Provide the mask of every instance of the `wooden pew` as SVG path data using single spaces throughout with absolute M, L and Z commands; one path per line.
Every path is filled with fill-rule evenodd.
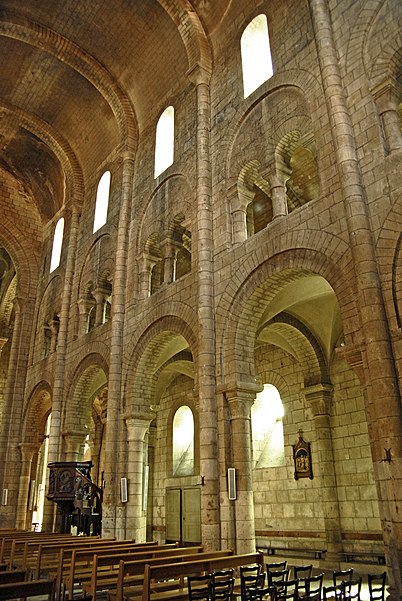
M 23 567 L 32 569 L 35 578 L 39 579 L 44 571 L 45 575 L 52 569 L 56 569 L 58 564 L 58 558 L 61 549 L 68 550 L 81 549 L 95 549 L 108 548 L 117 544 L 115 538 L 107 539 L 76 537 L 76 540 L 66 542 L 60 541 L 56 542 L 50 541 L 42 542 L 38 545 L 27 541 L 24 556 Z M 123 541 L 128 545 L 135 545 L 134 541 Z
M 49 534 L 28 532 L 30 533 L 23 532 L 10 536 L 2 537 L 1 542 L 0 563 L 11 561 L 10 560 L 11 555 L 15 555 L 15 549 L 18 540 L 24 542 L 30 540 L 34 541 L 55 540 L 67 540 L 68 538 L 73 539 L 72 535 L 61 535 L 53 533 Z
M 182 598 L 187 600 L 188 596 L 187 587 L 183 586 L 183 580 L 186 576 L 212 572 L 218 570 L 232 568 L 236 569 L 243 565 L 260 564 L 263 570 L 263 555 L 260 553 L 250 553 L 252 554 L 234 555 L 229 555 L 209 559 L 204 558 L 193 561 L 189 561 L 162 565 L 152 565 L 148 564 L 145 566 L 143 587 L 141 597 L 142 601 L 169 601 Z M 158 591 L 158 586 L 154 583 L 168 580 L 176 581 L 176 587 L 169 590 Z M 138 594 L 130 595 L 124 594 L 125 599 L 138 599 Z
M 68 572 L 63 578 L 61 584 L 61 588 L 67 589 L 67 599 L 73 599 L 74 584 L 81 582 L 84 579 L 90 579 L 92 574 L 92 564 L 94 560 L 94 556 L 97 555 L 98 559 L 103 555 L 111 555 L 115 556 L 119 554 L 126 557 L 142 559 L 152 559 L 155 553 L 162 552 L 168 553 L 177 548 L 177 543 L 161 545 L 146 543 L 140 543 L 130 549 L 128 546 L 120 547 L 115 544 L 114 548 L 94 550 L 92 549 L 81 549 L 73 550 L 71 558 L 71 563 Z M 119 560 L 116 560 L 117 566 Z
M 62 586 L 63 580 L 66 582 L 69 576 L 72 562 L 76 561 L 76 555 L 73 551 L 83 551 L 88 550 L 88 546 L 84 545 L 73 547 L 70 546 L 61 548 L 53 566 L 47 563 L 46 576 L 56 578 L 56 598 L 58 598 Z M 131 550 L 139 552 L 145 549 L 154 548 L 159 548 L 157 542 L 137 543 L 126 541 L 113 542 L 103 546 L 94 546 L 90 548 L 90 554 L 92 558 L 95 553 L 104 554 L 118 553 Z M 173 547 L 175 545 L 169 545 Z
M 52 601 L 54 596 L 54 580 L 30 580 L 32 581 L 27 581 L 10 584 L 0 584 L 0 601 L 7 601 L 11 599 L 18 599 L 22 598 L 48 595 L 48 600 Z
M 136 564 L 140 575 L 143 575 L 145 563 L 149 563 L 149 561 L 158 561 L 165 560 L 169 562 L 174 558 L 179 561 L 186 557 L 192 556 L 197 557 L 197 554 L 202 553 L 203 548 L 202 545 L 193 547 L 177 547 L 170 549 L 161 549 L 157 548 L 153 553 L 151 559 L 147 558 L 141 558 L 128 554 L 124 556 L 120 554 L 106 555 L 94 555 L 93 560 L 91 574 L 89 580 L 81 579 L 82 593 L 91 596 L 93 601 L 95 601 L 97 592 L 101 590 L 105 590 L 116 587 L 119 573 L 119 567 L 121 562 L 127 562 L 131 564 Z
M 37 553 L 40 546 L 47 543 L 56 547 L 60 548 L 60 545 L 75 545 L 78 537 L 69 537 L 66 539 L 64 535 L 55 534 L 37 538 L 15 539 L 13 542 L 8 561 L 11 569 L 18 568 L 32 567 L 32 559 Z M 88 541 L 93 540 L 100 540 L 95 537 L 92 539 L 83 538 L 79 537 L 79 539 Z
M 10 571 L 0 572 L 0 584 L 7 584 L 17 582 L 25 581 L 29 579 L 30 572 L 26 570 L 12 570 Z
M 145 578 L 145 573 L 147 566 L 152 567 L 170 565 L 184 565 L 196 563 L 202 558 L 202 561 L 217 560 L 234 556 L 232 550 L 220 550 L 216 551 L 206 551 L 199 554 L 178 556 L 174 558 L 174 564 L 171 558 L 167 557 L 163 559 L 157 558 L 149 561 L 137 562 L 131 562 L 120 561 L 116 589 L 112 588 L 108 589 L 108 599 L 111 601 L 122 601 L 128 596 L 141 600 Z M 182 587 L 184 583 L 183 577 L 179 576 L 173 586 L 177 588 L 179 579 Z M 172 587 L 171 582 L 156 586 L 162 589 Z

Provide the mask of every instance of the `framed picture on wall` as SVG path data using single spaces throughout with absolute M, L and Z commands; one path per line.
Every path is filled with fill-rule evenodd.
M 295 470 L 294 476 L 297 481 L 300 478 L 308 478 L 313 479 L 312 463 L 311 452 L 311 446 L 310 442 L 305 442 L 302 436 L 302 432 L 300 430 L 299 434 L 299 438 L 298 442 L 294 445 L 292 445 Z

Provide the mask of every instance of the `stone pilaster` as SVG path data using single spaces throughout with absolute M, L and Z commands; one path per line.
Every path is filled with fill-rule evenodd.
M 27 515 L 27 510 L 28 500 L 31 478 L 31 467 L 34 454 L 37 450 L 37 446 L 29 443 L 21 443 L 19 446 L 21 454 L 22 466 L 19 481 L 19 488 L 16 515 L 16 528 L 24 529 L 30 526 L 26 523 Z
M 316 436 L 314 447 L 314 478 L 319 478 L 320 494 L 320 506 L 323 512 L 327 550 L 336 552 L 341 550 L 340 516 L 335 473 L 331 429 L 330 410 L 333 388 L 325 383 L 304 388 L 304 392 L 307 404 L 312 410 Z
M 228 403 L 230 415 L 233 465 L 236 471 L 236 486 L 237 498 L 234 502 L 235 506 L 234 516 L 235 520 L 236 548 L 237 554 L 255 552 L 255 528 L 252 467 L 251 409 L 257 393 L 261 390 L 260 386 L 245 385 L 226 390 L 225 395 Z
M 134 416 L 127 416 L 125 419 L 127 430 L 128 453 L 127 464 L 127 470 L 128 488 L 129 492 L 126 515 L 126 538 L 132 538 L 137 542 L 142 542 L 146 540 L 146 508 L 143 507 L 144 484 L 143 479 L 147 456 L 147 436 L 153 416 L 138 417 Z

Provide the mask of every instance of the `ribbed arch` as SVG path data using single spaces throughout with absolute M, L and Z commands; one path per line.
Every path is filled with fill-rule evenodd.
M 159 3 L 168 14 L 174 22 L 181 36 L 186 49 L 189 67 L 189 73 L 193 72 L 198 68 L 200 68 L 206 84 L 212 71 L 212 56 L 209 42 L 200 20 L 196 12 L 188 0 L 158 0 Z

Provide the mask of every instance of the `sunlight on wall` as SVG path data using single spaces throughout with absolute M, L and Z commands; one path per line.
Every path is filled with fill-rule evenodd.
M 241 52 L 244 90 L 244 98 L 246 98 L 255 90 L 273 75 L 273 68 L 270 48 L 267 19 L 265 15 L 261 14 L 254 18 L 249 24 L 244 31 L 241 38 Z
M 191 409 L 187 406 L 181 406 L 176 412 L 173 421 L 173 476 L 179 476 L 192 475 L 194 472 L 194 419 Z
M 251 410 L 253 451 L 255 468 L 279 466 L 285 464 L 284 443 L 283 422 L 284 410 L 279 392 L 274 385 L 266 384 L 263 391 L 258 394 Z

